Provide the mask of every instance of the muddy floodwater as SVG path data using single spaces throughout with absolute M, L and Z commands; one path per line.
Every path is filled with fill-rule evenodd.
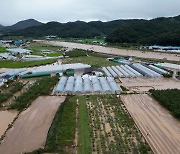
M 156 101 L 148 95 L 144 94 L 134 94 L 130 95 L 121 95 L 121 98 L 132 117 L 142 133 L 151 147 L 155 154 L 180 154 L 180 122 L 176 119 L 164 108 Z
M 71 48 L 75 48 L 87 50 L 91 50 L 97 52 L 111 54 L 126 56 L 132 56 L 144 58 L 161 59 L 165 59 L 167 60 L 178 61 L 179 63 L 180 59 L 180 54 L 172 54 L 156 52 L 146 52 L 135 50 L 117 49 L 118 48 L 107 47 L 95 45 L 84 44 L 76 43 L 67 42 L 55 41 L 41 41 L 44 43 L 56 46 L 61 46 Z
M 18 112 L 14 110 L 8 110 L 10 111 L 5 110 L 7 111 L 0 111 L 0 137 L 3 135 L 8 127 L 9 124 L 13 121 L 16 116 L 17 116 Z
M 62 102 L 64 102 L 65 98 L 64 96 L 59 97 L 57 96 L 41 96 L 32 102 L 32 104 L 29 108 L 22 112 L 20 114 L 18 118 L 14 123 L 12 128 L 8 130 L 4 139 L 0 145 L 0 154 L 17 154 L 34 151 L 35 150 L 40 148 L 44 148 L 46 142 L 47 134 L 56 113 L 58 109 Z

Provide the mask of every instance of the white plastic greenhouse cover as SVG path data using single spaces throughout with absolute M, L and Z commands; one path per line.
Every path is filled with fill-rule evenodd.
M 135 74 L 137 77 L 143 76 L 143 75 L 139 73 L 139 72 L 127 65 L 125 65 L 125 67 Z
M 118 77 L 118 75 L 113 71 L 111 67 L 108 66 L 107 68 L 110 73 L 111 73 L 114 78 Z
M 180 71 L 180 65 L 176 64 L 168 63 L 158 63 L 154 65 L 159 66 L 160 66 L 168 68 L 179 69 Z
M 55 90 L 55 93 L 63 93 L 65 85 L 67 81 L 67 77 L 61 77 L 61 78 Z
M 141 64 L 137 64 L 140 66 L 145 70 L 149 72 L 155 77 L 162 77 L 162 75 L 152 70 L 145 66 Z
M 154 77 L 154 74 L 153 74 L 142 67 L 142 65 L 140 65 L 137 63 L 132 65 L 139 69 L 147 75 L 144 76 Z
M 104 77 L 100 77 L 99 80 L 100 82 L 104 93 L 109 93 L 107 94 L 112 93 L 112 91 L 108 83 Z
M 68 78 L 66 86 L 64 92 L 70 94 L 74 93 L 73 92 L 74 82 L 74 76 L 73 78 L 72 76 Z
M 84 78 L 84 93 L 91 93 L 92 92 L 91 83 L 90 79 L 87 77 L 88 78 Z
M 125 77 L 124 74 L 123 74 L 114 66 L 110 67 L 116 72 L 114 73 L 117 73 L 119 77 Z
M 102 89 L 99 82 L 98 78 L 95 76 L 93 77 L 91 77 L 91 79 L 93 87 L 95 93 L 102 93 Z
M 120 72 L 124 74 L 125 77 L 130 77 L 130 75 L 126 72 L 119 66 L 117 65 L 116 67 Z
M 135 65 L 135 66 L 139 68 L 147 74 L 148 76 L 153 77 L 161 77 L 161 75 L 153 71 L 142 65 L 138 63 L 133 65 Z
M 164 74 L 168 74 L 168 72 L 153 65 L 149 65 L 150 69 L 151 69 L 157 72 L 157 73 Z
M 112 76 L 108 70 L 104 67 L 101 69 L 105 72 L 106 76 L 112 77 L 110 76 Z
M 132 64 L 128 66 L 130 66 L 130 67 L 140 73 L 144 76 L 151 76 L 148 74 L 139 67 L 134 64 Z
M 136 75 L 124 66 L 122 65 L 121 64 L 121 68 L 125 71 L 131 76 L 129 77 L 136 77 Z
M 24 68 L 21 68 L 23 69 L 13 69 L 7 72 L 0 74 L 0 78 L 1 77 L 8 75 L 12 76 L 19 75 L 21 73 L 26 71 L 28 69 Z
M 109 77 L 107 77 L 107 80 L 114 94 L 115 93 L 120 94 L 122 90 L 121 89 L 117 84 L 114 79 L 115 78 Z
M 81 76 L 77 76 L 75 82 L 74 93 L 78 94 L 82 93 L 82 88 L 83 84 Z

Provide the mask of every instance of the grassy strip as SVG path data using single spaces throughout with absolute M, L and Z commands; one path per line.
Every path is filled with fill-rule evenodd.
M 117 65 L 117 63 L 110 61 L 105 60 L 107 59 L 96 57 L 89 56 L 87 57 L 77 57 L 65 59 L 63 61 L 64 64 L 75 63 L 85 63 L 97 68 L 104 66 L 106 67 L 107 66 L 112 66 Z
M 155 99 L 159 102 L 160 102 L 160 104 L 169 110 L 173 116 L 180 120 L 180 90 L 176 89 L 169 89 L 165 90 L 150 90 L 150 92 Z
M 62 56 L 62 54 L 60 53 L 50 53 L 46 55 L 49 57 L 55 57 Z
M 5 47 L 1 47 L 0 45 L 0 53 L 3 53 L 7 52 Z
M 45 152 L 63 152 L 68 151 L 70 154 L 71 145 L 72 147 L 75 136 L 75 130 L 76 112 L 76 97 L 67 97 L 66 101 L 61 105 L 54 119 L 48 134 L 47 140 L 45 148 Z
M 80 96 L 79 99 L 79 109 L 78 126 L 78 153 L 81 154 L 90 154 L 91 152 L 91 147 L 90 130 L 89 122 L 88 109 L 87 111 L 85 96 Z
M 46 59 L 48 60 L 34 61 L 18 61 L 6 60 L 6 61 L 4 60 L 0 61 L 0 68 L 20 68 L 27 67 L 38 66 L 42 65 L 49 64 L 56 62 L 56 59 Z
M 22 110 L 30 105 L 32 101 L 36 99 L 38 96 L 45 95 L 49 95 L 54 85 L 57 83 L 58 79 L 57 77 L 47 77 L 36 81 L 26 92 L 22 94 L 18 97 L 16 98 L 15 102 L 12 103 L 10 107 L 13 109 L 16 109 L 21 111 Z
M 31 43 L 29 47 L 27 48 L 35 52 L 36 53 L 37 52 L 41 52 L 43 50 L 48 50 L 59 51 L 59 49 L 63 48 L 59 46 L 54 46 L 46 44 L 36 42 L 32 42 L 34 43 Z
M 87 56 L 86 51 L 81 49 L 75 49 L 67 52 L 65 52 L 65 56 L 74 57 L 78 57 Z
M 15 82 L 10 85 L 10 90 L 9 88 L 8 92 L 4 93 L 0 93 L 0 104 L 7 100 L 11 97 L 13 96 L 13 94 L 22 89 L 23 85 L 21 82 Z

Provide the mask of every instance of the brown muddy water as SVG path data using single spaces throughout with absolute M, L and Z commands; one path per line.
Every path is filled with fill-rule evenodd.
M 18 113 L 18 111 L 14 110 L 7 110 L 3 111 L 0 111 L 0 137 L 3 135 L 8 127 L 9 123 L 10 125 L 11 123 L 17 115 Z
M 100 46 L 96 45 L 85 44 L 75 43 L 68 42 L 54 41 L 43 41 L 39 40 L 40 42 L 56 46 L 61 46 L 71 48 L 69 49 L 75 48 L 87 50 L 91 50 L 97 52 L 111 54 L 126 56 L 133 56 L 143 58 L 161 59 L 163 59 L 173 61 L 180 61 L 180 55 L 178 54 L 172 54 L 156 52 L 145 52 L 138 50 L 134 50 L 120 49 L 109 47 Z

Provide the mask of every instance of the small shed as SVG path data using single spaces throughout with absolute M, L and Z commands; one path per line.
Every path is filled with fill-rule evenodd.
M 73 70 L 75 69 L 68 69 L 65 71 L 65 75 L 70 76 L 74 76 L 75 71 Z

